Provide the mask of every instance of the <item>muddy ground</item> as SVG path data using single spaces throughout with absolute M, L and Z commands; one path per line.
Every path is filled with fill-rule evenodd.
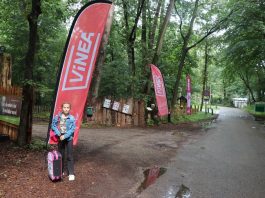
M 205 128 L 200 124 L 191 124 L 173 125 L 169 124 L 151 128 L 131 128 L 127 129 L 115 128 L 100 128 L 94 129 L 82 128 L 80 131 L 78 144 L 74 149 L 76 180 L 71 182 L 65 176 L 61 182 L 52 182 L 48 179 L 45 158 L 47 151 L 38 151 L 30 149 L 24 149 L 17 147 L 13 142 L 0 142 L 0 197 L 8 197 L 12 198 L 19 197 L 74 197 L 113 198 L 119 198 L 136 197 L 141 193 L 139 189 L 145 178 L 143 172 L 147 169 L 154 166 L 162 167 L 166 168 L 167 164 L 174 155 L 176 155 L 178 148 L 183 144 L 195 140 L 206 132 Z M 33 138 L 45 139 L 47 128 L 47 124 L 35 124 L 33 128 Z

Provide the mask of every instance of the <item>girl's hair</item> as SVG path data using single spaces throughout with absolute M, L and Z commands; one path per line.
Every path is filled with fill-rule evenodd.
M 71 103 L 67 102 L 63 102 L 61 106 L 63 109 L 63 105 L 68 104 L 70 107 L 71 110 Z

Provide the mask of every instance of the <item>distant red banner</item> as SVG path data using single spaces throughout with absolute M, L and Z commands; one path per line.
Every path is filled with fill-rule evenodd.
M 191 79 L 189 75 L 188 74 L 186 78 L 187 84 L 187 114 L 191 114 Z
M 74 133 L 74 145 L 76 145 L 84 108 L 92 77 L 98 52 L 106 23 L 111 7 L 111 2 L 100 0 L 91 2 L 90 2 L 81 9 L 76 16 L 72 25 L 68 38 L 64 53 L 64 58 L 61 63 L 61 68 L 60 72 L 55 103 L 53 113 L 53 117 L 62 111 L 61 106 L 62 102 L 69 102 L 71 105 L 71 109 L 70 114 L 74 116 L 76 120 L 76 129 Z M 50 129 L 49 140 L 49 144 L 57 144 L 58 140 L 53 131 Z
M 152 74 L 155 91 L 157 105 L 158 107 L 158 114 L 159 116 L 163 116 L 168 115 L 168 109 L 166 93 L 165 89 L 164 82 L 162 75 L 160 71 L 156 66 L 151 64 L 151 66 L 150 64 Z

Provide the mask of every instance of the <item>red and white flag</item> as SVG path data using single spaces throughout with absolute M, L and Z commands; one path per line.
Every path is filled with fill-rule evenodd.
M 186 111 L 189 116 L 191 113 L 191 79 L 189 75 L 187 75 L 186 77 L 187 87 L 187 91 L 186 89 L 187 93 L 187 107 Z
M 60 72 L 57 81 L 57 89 L 56 98 L 54 102 L 54 107 L 51 118 L 50 125 L 53 117 L 62 111 L 61 106 L 63 102 L 69 102 L 71 105 L 71 109 L 70 114 L 74 116 L 76 121 L 76 128 L 74 134 L 74 139 L 73 144 L 76 145 L 80 126 L 82 122 L 82 116 L 91 82 L 96 60 L 102 37 L 104 33 L 105 25 L 112 7 L 112 3 L 104 0 L 90 2 L 83 7 L 81 9 L 76 16 L 70 30 L 64 51 L 64 55 L 60 67 Z M 49 144 L 57 144 L 58 140 L 53 131 L 49 129 Z
M 169 114 L 168 109 L 166 93 L 165 89 L 164 82 L 162 75 L 160 71 L 155 65 L 151 64 L 150 64 L 152 75 L 155 92 L 157 105 L 158 107 L 158 115 L 160 116 L 164 116 Z

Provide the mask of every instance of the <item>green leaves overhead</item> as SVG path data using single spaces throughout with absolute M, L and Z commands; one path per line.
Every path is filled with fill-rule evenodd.
M 234 6 L 236 11 L 232 20 L 229 28 L 225 35 L 226 41 L 228 45 L 225 52 L 225 57 L 226 63 L 225 72 L 228 74 L 234 73 L 243 81 L 245 86 L 251 94 L 253 101 L 258 100 L 264 100 L 265 98 L 264 94 L 265 90 L 265 63 L 264 65 L 265 49 L 265 5 L 264 1 L 254 1 L 240 0 L 238 1 L 230 1 L 231 5 Z
M 47 87 L 47 89 L 54 89 L 55 82 L 60 59 L 64 47 L 68 32 L 67 27 L 69 23 L 69 19 L 77 9 L 74 5 L 78 1 L 63 1 L 43 0 L 41 5 L 42 13 L 39 17 L 38 22 L 37 52 L 34 71 L 34 83 L 42 85 L 36 87 L 37 95 L 41 95 L 42 90 L 37 87 Z M 25 61 L 25 55 L 28 43 L 28 29 L 27 16 L 31 9 L 31 0 L 15 0 L 10 3 L 6 3 L 10 1 L 0 1 L 0 18 L 4 20 L 0 20 L 0 44 L 6 46 L 7 50 L 12 56 L 12 84 L 21 85 L 24 81 L 22 73 L 23 73 L 23 65 Z M 53 97 L 49 96 L 50 98 L 46 101 L 51 101 Z
M 165 79 L 168 99 L 172 99 L 180 62 L 183 54 L 185 55 L 184 66 L 180 73 L 180 80 L 179 85 L 184 95 L 186 85 L 185 78 L 186 74 L 190 74 L 193 82 L 193 94 L 201 94 L 201 76 L 204 60 L 204 39 L 210 35 L 211 49 L 209 56 L 209 62 L 208 83 L 212 85 L 215 95 L 219 97 L 224 95 L 221 87 L 223 84 L 231 97 L 236 90 L 240 90 L 238 94 L 248 94 L 252 89 L 254 97 L 264 101 L 265 51 L 265 5 L 264 1 L 258 0 L 251 1 L 247 0 L 199 0 L 197 6 L 192 27 L 190 29 L 196 0 L 176 0 L 162 43 L 162 47 L 157 66 L 161 69 Z M 100 96 L 109 96 L 121 98 L 131 96 L 130 90 L 133 86 L 135 98 L 151 97 L 145 94 L 145 84 L 149 81 L 148 74 L 149 70 L 147 65 L 152 62 L 169 1 L 161 0 L 154 1 L 145 0 L 143 8 L 135 27 L 135 38 L 134 42 L 128 42 L 137 18 L 142 0 L 116 0 L 114 16 L 103 70 L 100 88 Z M 36 65 L 34 69 L 34 82 L 36 86 L 38 103 L 49 103 L 52 99 L 51 94 L 55 84 L 57 72 L 70 24 L 78 9 L 89 1 L 71 0 L 42 0 L 42 13 L 39 17 L 38 30 Z M 28 33 L 27 15 L 31 7 L 31 0 L 16 0 L 12 1 L 2 0 L 0 6 L 0 45 L 6 46 L 7 52 L 11 53 L 13 61 L 12 83 L 20 86 L 24 81 L 21 74 L 23 71 L 22 67 L 27 47 Z M 133 65 L 129 60 L 133 58 Z M 238 89 L 234 88 L 233 81 Z M 183 48 L 187 53 L 182 53 Z M 133 57 L 128 56 L 129 52 Z M 221 77 L 222 68 L 224 69 Z M 245 87 L 242 88 L 242 82 Z

